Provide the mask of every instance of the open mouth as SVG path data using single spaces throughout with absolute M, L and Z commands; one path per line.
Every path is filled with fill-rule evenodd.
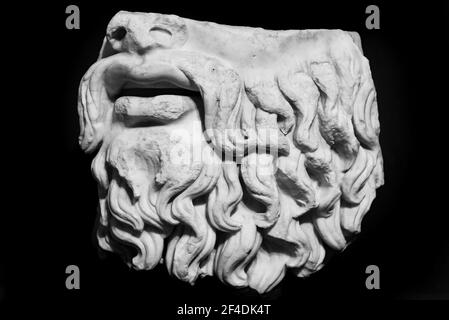
M 115 98 L 116 100 L 122 97 L 129 96 L 133 97 L 152 98 L 163 95 L 168 95 L 185 96 L 201 98 L 200 92 L 187 89 L 177 87 L 173 86 L 171 88 L 169 83 L 166 88 L 161 84 L 157 84 L 153 87 L 123 87 Z
M 93 151 L 102 140 L 104 133 L 111 121 L 121 121 L 128 125 L 131 119 L 131 125 L 142 124 L 141 120 L 145 120 L 144 125 L 149 123 L 166 123 L 176 120 L 188 111 L 194 109 L 198 110 L 204 129 L 213 130 L 210 134 L 211 140 L 216 133 L 221 135 L 230 118 L 239 116 L 239 99 L 241 88 L 237 74 L 207 57 L 194 56 L 184 53 L 175 51 L 171 52 L 155 52 L 144 57 L 123 53 L 119 53 L 99 60 L 87 71 L 81 82 L 80 87 L 79 111 L 81 124 L 80 143 L 83 149 L 89 152 Z M 227 148 L 233 148 L 229 141 Z M 225 71 L 218 72 L 219 67 Z

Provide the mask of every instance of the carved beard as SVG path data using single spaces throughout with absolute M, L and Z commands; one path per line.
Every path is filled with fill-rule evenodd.
M 222 282 L 238 287 L 251 287 L 260 292 L 271 290 L 283 278 L 287 268 L 299 276 L 306 276 L 322 267 L 327 247 L 336 250 L 344 249 L 352 235 L 360 231 L 361 220 L 375 196 L 375 189 L 383 183 L 382 160 L 378 139 L 377 103 L 367 61 L 349 36 L 343 37 L 349 48 L 343 60 L 332 56 L 304 62 L 298 65 L 253 75 L 244 73 L 213 55 L 180 49 L 139 51 L 139 45 L 132 36 L 121 41 L 119 52 L 104 56 L 87 71 L 80 84 L 79 110 L 81 127 L 80 144 L 88 153 L 101 146 L 91 168 L 99 185 L 100 208 L 98 234 L 99 244 L 103 249 L 119 253 L 130 266 L 139 269 L 151 269 L 164 258 L 168 272 L 193 284 L 199 276 L 216 274 Z M 135 96 L 140 88 L 158 89 L 167 94 Z M 108 30 L 116 30 L 115 17 Z

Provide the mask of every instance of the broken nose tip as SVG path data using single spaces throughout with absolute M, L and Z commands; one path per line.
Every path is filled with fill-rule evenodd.
M 107 35 L 110 40 L 113 40 L 120 41 L 126 36 L 127 32 L 126 28 L 122 26 L 119 26 L 112 30 Z
M 114 40 L 119 41 L 123 39 L 126 35 L 127 31 L 127 26 L 129 25 L 132 14 L 132 13 L 125 11 L 121 11 L 114 15 L 113 17 L 110 21 L 107 27 L 106 34 L 109 40 Z
M 146 49 L 153 43 L 151 38 L 148 36 L 149 22 L 147 16 L 139 13 L 133 13 L 125 11 L 119 11 L 111 20 L 107 28 L 106 37 L 113 48 L 118 51 L 138 52 Z

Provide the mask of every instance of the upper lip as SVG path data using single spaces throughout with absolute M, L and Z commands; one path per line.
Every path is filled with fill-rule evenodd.
M 182 94 L 189 95 L 198 90 L 195 84 L 181 71 L 169 62 L 165 62 L 157 57 L 153 61 L 150 56 L 148 58 L 128 54 L 120 53 L 101 60 L 113 59 L 116 57 L 117 63 L 112 62 L 104 71 L 104 86 L 110 95 L 110 100 L 123 95 L 127 92 L 137 96 L 153 96 L 167 92 L 167 94 Z M 162 92 L 158 94 L 158 90 Z

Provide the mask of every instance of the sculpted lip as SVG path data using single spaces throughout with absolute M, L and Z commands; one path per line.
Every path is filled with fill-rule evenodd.
M 203 112 L 201 98 L 193 96 L 167 94 L 169 95 L 159 94 L 155 96 L 124 96 L 117 99 L 114 104 L 114 109 L 115 113 L 118 117 L 119 122 L 129 127 L 159 125 L 168 123 L 179 119 L 188 112 L 197 109 L 201 118 L 203 117 L 202 110 Z
M 126 95 L 147 96 L 154 96 L 158 94 L 167 94 L 190 95 L 192 91 L 199 91 L 196 86 L 185 74 L 172 64 L 164 61 L 159 56 L 148 54 L 142 57 L 132 54 L 127 54 L 121 53 L 101 60 L 98 62 L 109 59 L 113 59 L 117 56 L 116 60 L 111 62 L 109 67 L 104 70 L 104 84 L 111 98 L 114 98 Z M 161 89 L 161 93 L 156 91 Z

